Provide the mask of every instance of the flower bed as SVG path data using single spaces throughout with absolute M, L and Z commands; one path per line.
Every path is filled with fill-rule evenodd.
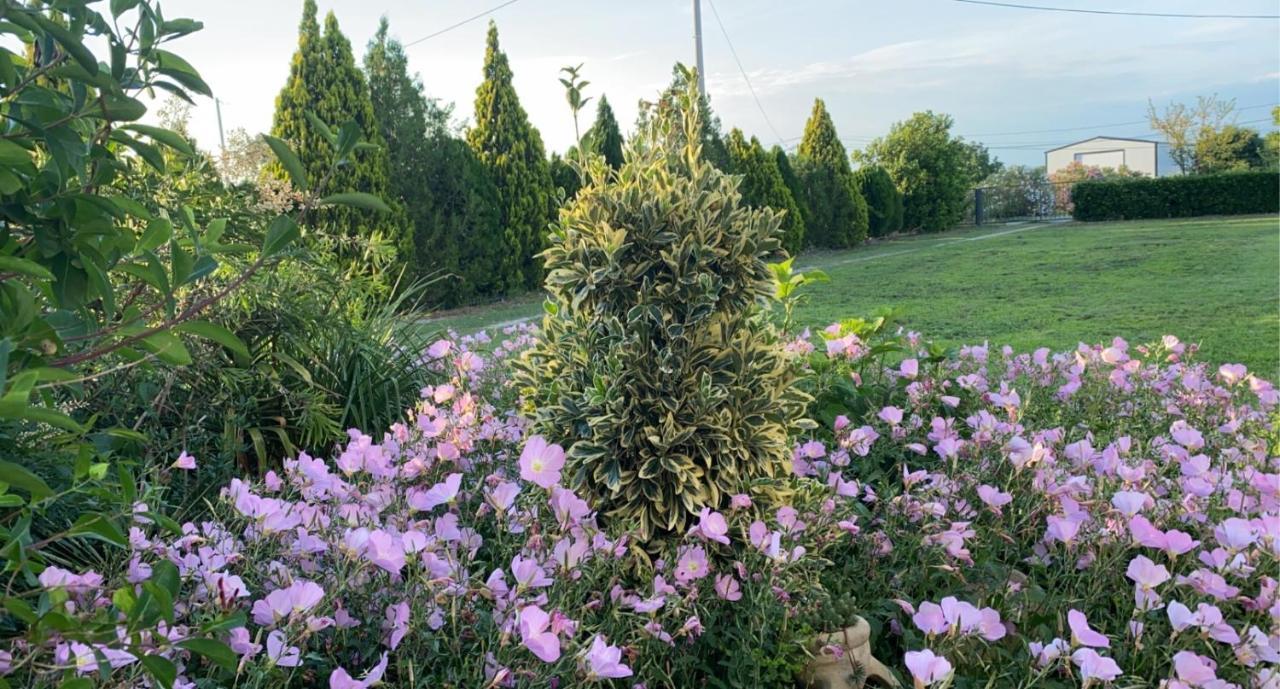
M 207 520 L 177 526 L 137 504 L 126 557 L 97 573 L 47 567 L 32 590 L 32 613 L 64 617 L 58 633 L 18 635 L 3 656 L 3 670 L 17 686 L 56 685 L 64 678 L 96 679 L 109 686 L 280 686 L 548 686 L 614 682 L 620 686 L 790 686 L 815 632 L 841 628 L 857 613 L 871 621 L 876 655 L 919 686 L 1061 686 L 1276 687 L 1280 618 L 1275 578 L 1280 547 L 1280 468 L 1272 454 L 1276 390 L 1239 367 L 1187 363 L 1189 348 L 1171 338 L 1148 349 L 1123 343 L 1025 355 L 970 346 L 951 358 L 914 355 L 925 348 L 911 333 L 901 337 L 910 358 L 886 367 L 875 344 L 835 329 L 815 354 L 812 342 L 791 345 L 792 356 L 813 358 L 812 383 L 857 375 L 856 395 L 830 427 L 796 442 L 792 477 L 746 485 L 719 509 L 706 509 L 683 539 L 638 544 L 623 523 L 606 523 L 562 484 L 564 449 L 526 433 L 508 364 L 531 344 L 532 332 L 514 327 L 500 344 L 468 338 L 434 344 L 425 360 L 449 381 L 424 390 L 421 404 L 379 438 L 355 430 L 330 460 L 300 455 L 257 482 L 231 481 Z M 192 469 L 186 456 L 172 471 Z

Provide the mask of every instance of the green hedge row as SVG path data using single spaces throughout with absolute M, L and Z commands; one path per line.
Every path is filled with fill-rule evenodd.
M 1079 183 L 1072 189 L 1073 218 L 1084 221 L 1270 213 L 1280 212 L 1280 176 L 1273 172 L 1237 172 L 1208 175 L 1089 181 Z

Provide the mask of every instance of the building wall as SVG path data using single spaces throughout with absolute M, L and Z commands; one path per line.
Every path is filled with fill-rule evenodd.
M 1116 168 L 1122 165 L 1148 176 L 1163 176 L 1177 172 L 1159 149 L 1166 148 L 1154 142 L 1149 142 L 1120 139 L 1096 138 L 1046 152 L 1046 174 L 1052 174 L 1076 160 L 1085 165 Z

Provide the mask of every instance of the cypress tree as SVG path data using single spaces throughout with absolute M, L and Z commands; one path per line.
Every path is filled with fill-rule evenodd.
M 446 254 L 432 247 L 439 242 L 433 235 L 436 228 L 426 226 L 432 215 L 432 202 L 424 182 L 427 178 L 426 144 L 429 136 L 443 135 L 447 132 L 449 111 L 425 97 L 420 79 L 409 74 L 407 58 L 399 41 L 389 37 L 389 22 L 383 16 L 376 34 L 369 42 L 364 60 L 364 70 L 368 80 L 370 97 L 379 132 L 388 148 L 390 193 L 404 208 L 416 249 L 410 257 L 412 277 L 423 277 L 444 271 L 457 271 L 458 265 L 446 263 Z
M 563 191 L 563 198 L 567 200 L 575 197 L 582 184 L 577 171 L 566 159 L 578 155 L 576 146 L 567 152 L 565 157 L 561 157 L 558 153 L 553 152 L 550 157 L 549 166 L 551 178 L 554 186 Z
M 807 211 L 803 202 L 802 190 L 792 164 L 791 156 L 779 145 L 775 144 L 770 151 L 784 183 L 792 195 L 798 207 L 802 225 L 807 226 L 806 215 Z
M 785 213 L 781 225 L 781 240 L 783 248 L 789 255 L 795 256 L 803 247 L 804 224 L 796 202 L 786 185 L 778 168 L 774 156 L 765 150 L 757 138 L 753 136 L 748 143 L 740 129 L 734 128 L 730 133 L 726 144 L 732 173 L 743 176 L 738 190 L 745 205 L 756 209 L 768 207 Z
M 304 114 L 309 112 L 334 129 L 352 120 L 359 127 L 362 138 L 374 147 L 354 152 L 350 164 L 337 168 L 324 189 L 324 193 L 365 192 L 385 199 L 394 210 L 386 214 L 349 207 L 323 207 L 313 214 L 315 228 L 324 235 L 337 239 L 381 237 L 395 246 L 401 261 L 412 255 L 412 237 L 404 214 L 390 194 L 388 155 L 363 75 L 356 65 L 349 41 L 342 34 L 332 11 L 327 15 L 322 35 L 316 20 L 315 0 L 306 0 L 299 30 L 299 44 L 292 60 L 289 78 L 277 99 L 272 134 L 289 142 L 305 167 L 309 180 L 316 183 L 329 171 L 333 158 L 333 150 Z M 363 254 L 363 248 L 340 240 L 341 251 L 353 259 Z M 266 173 L 282 179 L 287 177 L 281 166 L 275 162 Z
M 423 177 L 419 180 L 430 203 L 418 213 L 416 263 L 429 271 L 428 276 L 443 278 L 428 287 L 428 293 L 446 307 L 502 295 L 507 285 L 500 270 L 508 254 L 503 230 L 498 190 L 489 177 L 487 170 L 467 143 L 441 132 L 429 138 L 423 149 Z
M 598 101 L 595 121 L 584 137 L 584 144 L 588 151 L 603 156 L 607 164 L 615 170 L 620 168 L 623 162 L 623 137 L 613 111 L 606 97 L 602 94 Z
M 797 153 L 797 176 L 803 191 L 802 203 L 806 206 L 805 222 L 810 244 L 828 248 L 845 248 L 858 244 L 867 237 L 869 222 L 866 202 L 854 184 L 848 156 L 822 100 L 817 98 L 808 121 Z
M 867 204 L 869 215 L 869 234 L 873 237 L 882 237 L 900 231 L 902 227 L 903 215 L 903 197 L 894 184 L 892 179 L 885 169 L 877 165 L 866 165 L 854 172 L 854 179 Z
M 468 141 L 497 187 L 505 240 L 505 252 L 501 274 L 509 290 L 538 288 L 542 279 L 541 259 L 537 257 L 544 247 L 545 237 L 553 206 L 553 187 L 542 141 L 538 131 L 530 124 L 513 86 L 513 75 L 506 55 L 500 50 L 496 24 L 490 22 L 483 70 L 484 80 L 478 88 L 475 106 L 475 125 L 468 133 Z

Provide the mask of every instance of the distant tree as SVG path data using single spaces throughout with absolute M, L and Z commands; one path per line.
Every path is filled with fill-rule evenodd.
M 500 49 L 496 24 L 490 21 L 483 69 L 484 79 L 478 88 L 475 106 L 475 124 L 466 137 L 498 189 L 506 247 L 501 275 L 508 290 L 538 288 L 543 278 L 540 254 L 544 247 L 545 235 L 551 217 L 554 191 L 549 166 L 540 134 L 530 123 L 514 89 L 513 76 L 506 54 Z
M 888 173 L 879 165 L 866 165 L 854 172 L 854 180 L 867 204 L 869 219 L 869 235 L 873 237 L 882 237 L 898 232 L 902 229 L 903 215 L 903 199 Z
M 998 173 L 1004 167 L 1003 163 L 991 155 L 987 147 L 979 142 L 965 141 L 961 139 L 966 155 L 966 167 L 968 168 L 969 186 L 976 186 L 994 174 Z
M 616 170 L 621 167 L 623 160 L 623 149 L 624 139 L 613 111 L 605 96 L 601 95 L 597 103 L 596 117 L 594 122 L 584 137 L 584 146 L 591 152 L 603 156 L 610 167 Z
M 356 65 L 349 41 L 341 32 L 333 12 L 327 14 L 322 35 L 316 20 L 315 0 L 306 0 L 299 32 L 299 44 L 292 61 L 289 78 L 277 99 L 272 134 L 290 143 L 305 168 L 309 179 L 324 179 L 332 160 L 332 148 L 308 117 L 308 113 L 335 130 L 346 122 L 354 122 L 359 129 L 361 137 L 373 146 L 355 152 L 351 163 L 338 168 L 326 186 L 331 192 L 365 192 L 388 201 L 395 211 L 385 214 L 351 207 L 335 206 L 319 208 L 313 215 L 314 226 L 322 233 L 336 240 L 341 252 L 358 264 L 366 260 L 369 238 L 383 240 L 395 247 L 402 262 L 412 255 L 412 237 L 407 220 L 390 193 L 388 155 L 363 75 Z M 277 162 L 266 167 L 266 174 L 285 180 L 287 175 Z
M 1009 165 L 990 175 L 979 184 L 985 191 L 985 214 L 994 219 L 1043 216 L 1048 215 L 1053 203 L 1053 190 L 1042 166 Z
M 816 98 L 811 115 L 806 125 L 796 158 L 796 173 L 803 196 L 805 230 L 808 244 L 826 248 L 843 248 L 856 245 L 867 238 L 869 222 L 867 204 L 854 184 L 848 156 L 822 100 Z
M 969 190 L 975 182 L 974 148 L 949 133 L 954 121 L 950 116 L 927 111 L 915 113 L 910 119 L 894 124 L 887 135 L 876 139 L 854 156 L 863 164 L 879 164 L 887 171 L 904 197 L 904 229 L 934 232 L 950 229 L 960 222 L 964 215 Z
M 780 145 L 775 144 L 771 149 L 770 153 L 774 157 L 775 163 L 784 182 L 797 204 L 801 217 L 803 225 L 807 226 L 806 216 L 807 212 L 803 200 L 803 196 L 799 181 L 793 167 L 791 157 Z
M 549 162 L 549 168 L 553 185 L 563 191 L 564 199 L 571 199 L 576 195 L 581 186 L 581 181 L 577 171 L 568 161 L 567 158 L 578 155 L 576 147 L 566 152 L 566 157 L 561 157 L 558 153 L 552 152 Z
M 1264 166 L 1266 169 L 1273 170 L 1280 168 L 1280 129 L 1274 129 L 1266 134 L 1264 141 L 1263 150 Z M 1275 106 L 1271 112 L 1272 114 L 1273 126 L 1280 127 L 1280 106 Z
M 1170 156 L 1183 174 L 1196 171 L 1196 137 L 1206 132 L 1216 132 L 1235 112 L 1235 99 L 1221 100 L 1215 94 L 1210 96 L 1199 96 L 1194 107 L 1181 103 L 1172 103 L 1166 107 L 1163 114 L 1158 113 L 1153 102 L 1148 100 L 1148 117 L 1151 128 L 1162 135 L 1168 146 Z
M 422 176 L 418 182 L 424 187 L 423 194 L 431 203 L 417 213 L 416 236 L 417 255 L 415 261 L 423 278 L 440 278 L 428 286 L 428 295 L 442 306 L 448 307 L 503 295 L 507 287 L 502 271 L 508 248 L 501 220 L 500 196 L 484 165 L 466 142 L 438 132 L 423 143 Z
M 1102 180 L 1136 178 L 1145 177 L 1146 175 L 1122 165 L 1116 168 L 1086 165 L 1078 161 L 1072 161 L 1048 176 L 1048 181 L 1053 185 L 1054 203 L 1057 209 L 1070 213 L 1073 209 L 1073 204 L 1071 200 L 1071 192 L 1075 183 L 1088 180 Z
M 1203 130 L 1196 139 L 1195 150 L 1196 172 L 1202 174 L 1264 168 L 1264 147 L 1262 138 L 1256 130 L 1229 124 L 1217 130 Z
M 722 132 L 721 123 L 711 108 L 709 100 L 706 95 L 699 96 L 701 154 L 703 158 L 722 171 L 727 170 L 729 165 L 728 153 Z M 676 63 L 672 70 L 672 82 L 659 97 L 660 105 L 663 101 L 669 105 L 679 99 L 686 91 L 690 83 L 697 78 L 696 69 L 687 67 L 681 63 Z M 664 110 L 660 107 L 655 109 L 640 107 L 636 124 L 635 131 L 640 132 L 648 126 L 646 118 L 648 113 Z
M 432 230 L 423 226 L 431 217 L 432 201 L 427 194 L 426 175 L 427 137 L 446 136 L 451 108 L 442 108 L 433 100 L 426 99 L 420 79 L 409 73 L 407 57 L 399 41 L 390 37 L 388 19 L 384 16 L 374 37 L 369 42 L 364 59 L 364 71 L 369 83 L 370 98 L 381 138 L 387 145 L 390 189 L 392 195 L 404 207 L 415 240 L 426 240 Z M 440 264 L 430 245 L 421 247 L 416 252 L 411 275 L 421 276 L 436 272 Z M 425 256 L 432 258 L 425 264 L 418 260 Z
M 773 155 L 764 149 L 756 137 L 746 140 L 741 130 L 735 128 L 730 132 L 727 142 L 727 150 L 730 161 L 730 172 L 743 176 L 739 189 L 743 202 L 751 208 L 771 208 L 785 213 L 780 229 L 782 233 L 782 245 L 788 254 L 794 256 L 802 250 L 804 239 L 804 223 L 797 204 L 783 179 Z

